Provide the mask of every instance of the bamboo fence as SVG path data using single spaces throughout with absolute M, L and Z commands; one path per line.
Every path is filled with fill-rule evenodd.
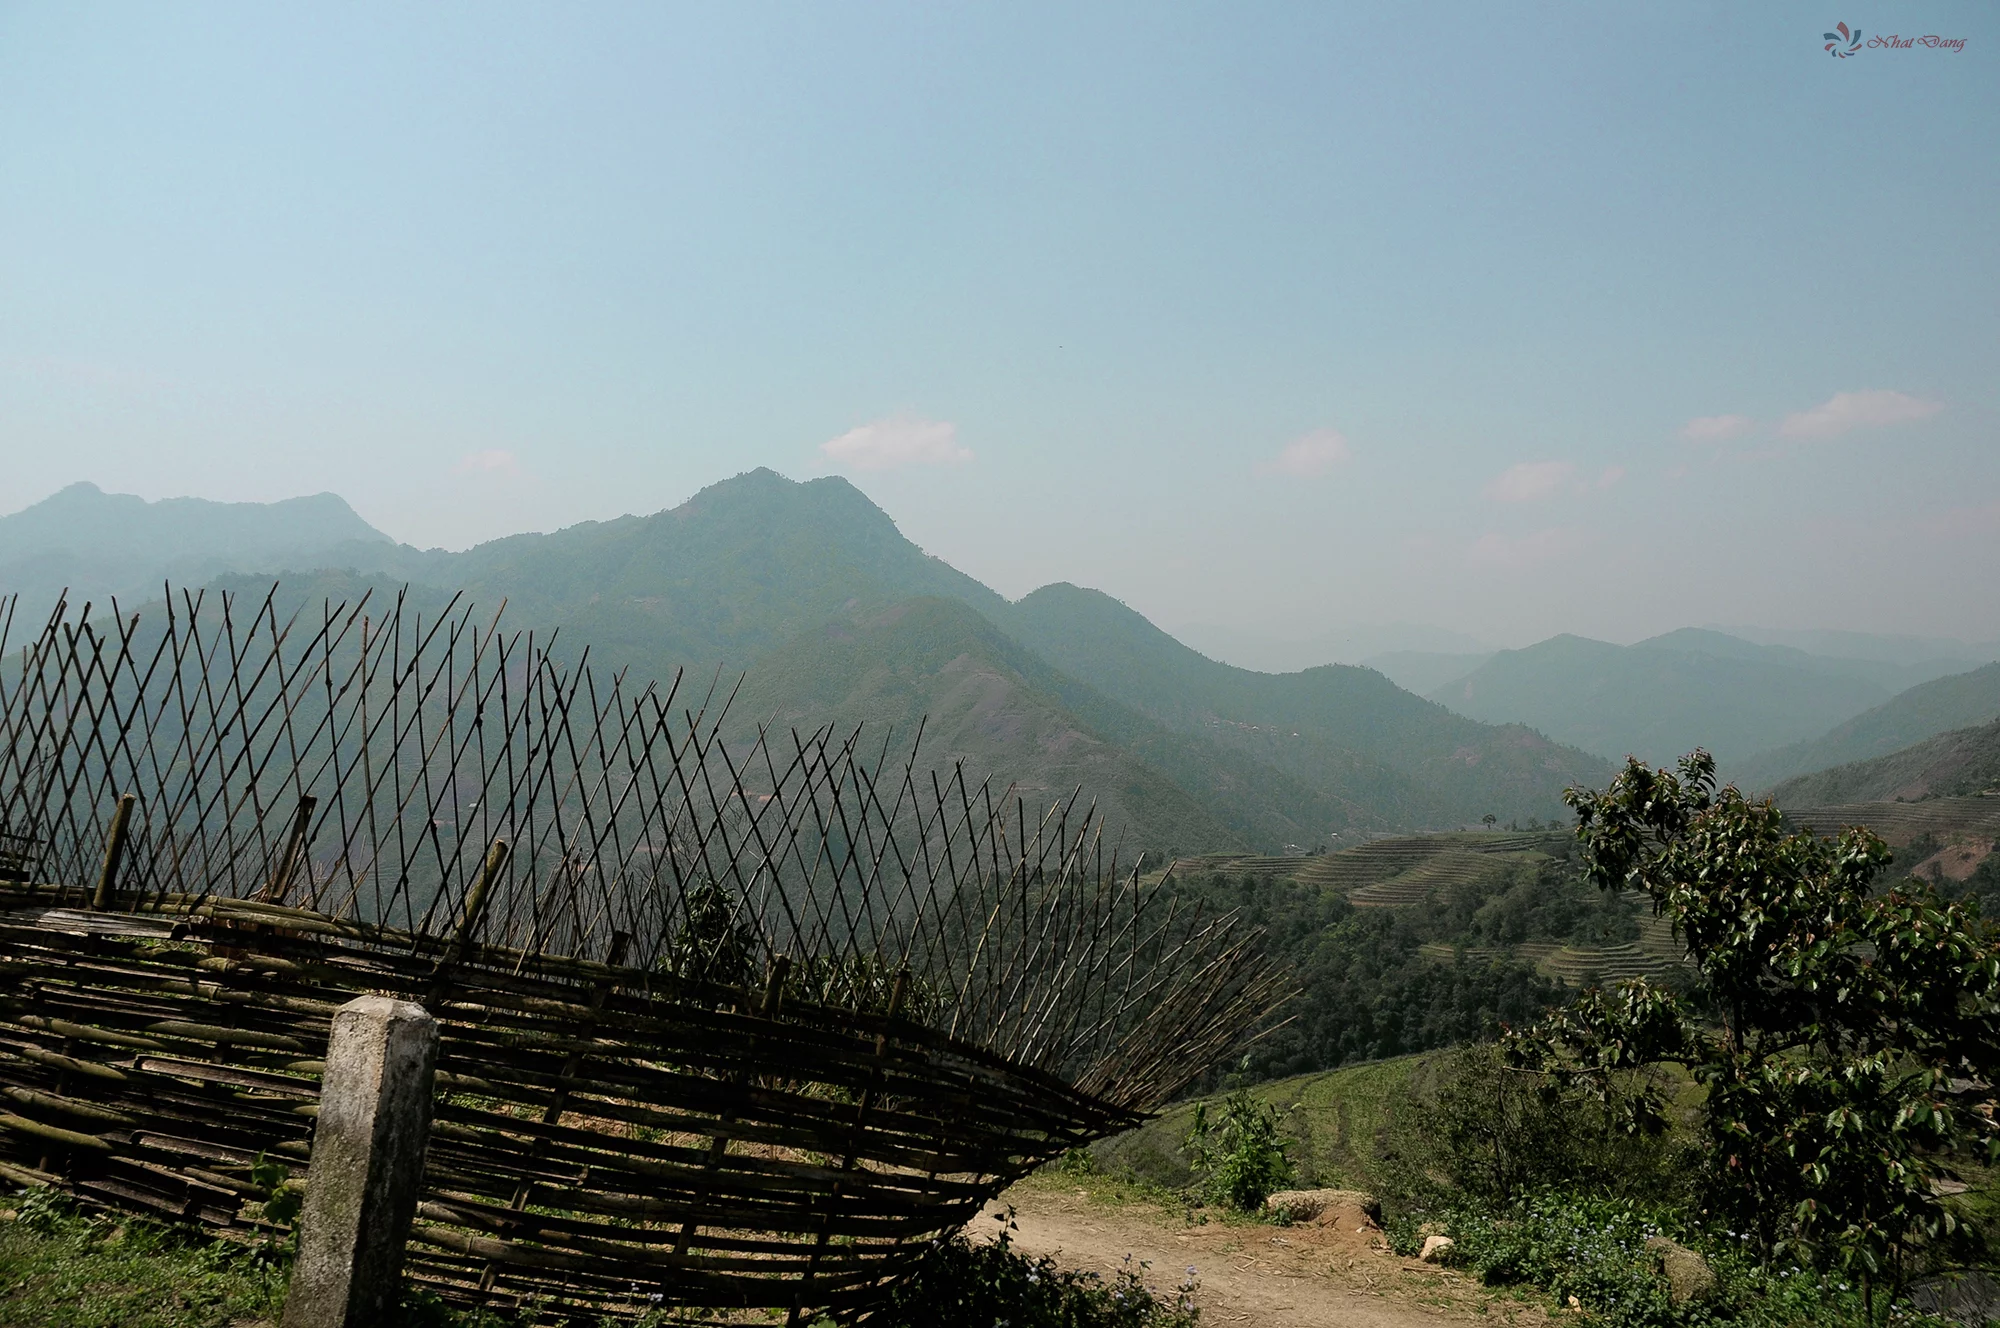
M 270 1160 L 308 1185 L 312 1123 L 331 1012 L 360 992 L 420 1000 L 441 1023 L 436 1118 L 408 1275 L 448 1299 L 549 1319 L 664 1308 L 718 1324 L 752 1313 L 861 1319 L 924 1247 L 1039 1162 L 1142 1120 L 1268 1016 L 1286 992 L 1245 929 L 1120 871 L 1093 810 L 1074 796 L 1035 811 L 964 774 L 920 769 L 916 750 L 826 729 L 723 740 L 727 698 L 605 677 L 456 600 L 429 617 L 396 603 L 287 603 L 276 586 L 259 600 L 183 593 L 135 614 L 56 608 L 0 675 L 0 1177 L 67 1188 L 88 1202 L 200 1224 L 232 1239 L 269 1239 Z M 19 607 L 0 599 L 0 656 Z

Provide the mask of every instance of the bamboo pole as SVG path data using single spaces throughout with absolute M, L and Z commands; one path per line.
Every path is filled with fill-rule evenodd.
M 259 898 L 265 902 L 282 905 L 290 889 L 293 878 L 305 855 L 306 842 L 317 801 L 313 795 L 307 794 L 300 797 L 294 819 L 286 840 L 275 872 Z
M 115 897 L 116 881 L 122 864 L 131 812 L 136 800 L 135 794 L 126 793 L 119 796 L 107 836 L 101 868 L 91 902 L 91 909 L 101 912 L 109 909 Z

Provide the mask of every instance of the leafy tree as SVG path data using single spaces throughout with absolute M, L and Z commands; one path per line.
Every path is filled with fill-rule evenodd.
M 1621 1082 L 1607 1102 L 1583 1093 L 1544 1093 L 1539 1078 L 1509 1065 L 1495 1044 L 1481 1042 L 1430 1058 L 1416 1070 L 1387 1120 L 1370 1178 L 1385 1208 L 1399 1214 L 1434 1211 L 1460 1203 L 1503 1208 L 1556 1183 L 1572 1192 L 1654 1200 L 1678 1196 L 1678 1149 L 1619 1127 L 1619 1104 L 1635 1085 Z
M 1943 899 L 1921 881 L 1884 893 L 1873 885 L 1892 857 L 1878 837 L 1856 827 L 1831 840 L 1787 829 L 1777 808 L 1716 785 L 1713 759 L 1698 750 L 1669 772 L 1632 761 L 1603 794 L 1571 790 L 1586 870 L 1600 887 L 1641 889 L 1673 924 L 1700 976 L 1686 998 L 1637 980 L 1587 996 L 1510 1043 L 1514 1063 L 1551 1072 L 1553 1086 L 1608 1094 L 1621 1071 L 1673 1061 L 1688 1067 L 1706 1086 L 1703 1177 L 1711 1214 L 1749 1237 L 1766 1260 L 1784 1256 L 1843 1270 L 1867 1288 L 1901 1285 L 1919 1253 L 1952 1237 L 1956 1218 L 1939 1191 L 1957 1159 L 1979 1150 L 1996 1157 L 1993 1125 L 1975 1108 L 1991 1096 L 2000 1050 L 2000 945 L 1973 905 Z M 1664 1104 L 1657 1091 L 1628 1097 L 1627 1124 L 1635 1130 L 1660 1128 Z
M 1201 1085 L 1206 1091 L 1465 1042 L 1535 1019 L 1562 989 L 1523 962 L 1472 954 L 1441 962 L 1420 952 L 1428 941 L 1483 947 L 1494 943 L 1471 921 L 1496 895 L 1506 894 L 1507 927 L 1514 928 L 1516 911 L 1531 915 L 1519 929 L 1528 938 L 1541 939 L 1547 925 L 1564 928 L 1578 922 L 1576 936 L 1595 935 L 1600 909 L 1626 920 L 1630 908 L 1579 882 L 1573 884 L 1548 865 L 1524 865 L 1519 874 L 1447 888 L 1421 908 L 1357 908 L 1340 893 L 1296 880 L 1262 875 L 1196 875 L 1178 884 L 1184 895 L 1214 908 L 1239 910 L 1246 922 L 1263 930 L 1268 953 L 1297 971 L 1301 992 L 1286 1008 L 1288 1022 L 1253 1045 L 1241 1063 L 1219 1066 Z M 1567 941 L 1572 931 L 1556 930 L 1547 938 Z

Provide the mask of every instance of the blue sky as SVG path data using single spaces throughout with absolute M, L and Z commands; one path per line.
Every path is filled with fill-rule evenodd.
M 1696 621 L 2000 638 L 2000 11 L 1984 5 L 1276 6 L 67 6 L 0 3 L 0 509 L 14 511 L 79 478 L 140 495 L 262 499 L 332 489 L 398 539 L 446 545 L 665 507 L 741 469 L 850 476 L 925 547 L 1013 596 L 1057 578 L 1103 587 L 1160 621 L 1311 638 L 1365 623 L 1427 622 L 1507 645 L 1566 630 L 1625 640 Z M 1965 47 L 1825 53 L 1819 34 L 1840 19 L 1875 34 L 1964 37 Z

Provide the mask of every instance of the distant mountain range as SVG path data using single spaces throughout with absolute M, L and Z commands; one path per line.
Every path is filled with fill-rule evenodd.
M 1565 634 L 1521 650 L 1501 651 L 1465 675 L 1429 692 L 1429 697 L 1475 719 L 1524 722 L 1561 741 L 1614 760 L 1630 754 L 1655 764 L 1666 764 L 1698 746 L 1712 751 L 1726 772 L 1753 786 L 1806 767 L 1765 753 L 1810 742 L 1918 684 L 1940 687 L 1942 678 L 1974 668 L 1976 661 L 1940 658 L 1914 663 L 1817 655 L 1791 646 L 1759 644 L 1712 630 L 1688 627 L 1624 647 Z M 1931 727 L 1903 738 L 1897 745 L 1940 731 Z M 1944 728 L 1968 721 L 1955 710 Z
M 1058 582 L 1027 595 L 1002 619 L 1018 637 L 1065 671 L 1177 732 L 1197 734 L 1290 774 L 1356 807 L 1367 807 L 1394 824 L 1462 824 L 1477 805 L 1529 808 L 1555 778 L 1589 781 L 1603 766 L 1522 726 L 1476 724 L 1400 689 L 1373 669 L 1331 664 L 1286 674 L 1259 673 L 1218 663 L 1179 643 L 1137 613 L 1103 593 Z M 1502 820 L 1544 814 L 1523 810 L 1498 813 Z
M 1374 671 L 1340 665 L 1275 676 L 1224 666 L 1187 648 L 1109 596 L 1062 584 L 1013 602 L 916 547 L 860 492 L 836 477 L 799 484 L 762 469 L 712 486 L 671 511 L 498 540 L 461 553 L 418 550 L 344 528 L 255 555 L 230 552 L 236 574 L 218 583 L 252 594 L 260 583 L 239 573 L 282 574 L 288 601 L 413 584 L 426 605 L 461 587 L 485 606 L 507 599 L 513 625 L 553 631 L 601 665 L 658 677 L 686 667 L 700 687 L 745 673 L 727 730 L 746 742 L 758 728 L 866 722 L 910 732 L 926 716 L 928 761 L 961 761 L 1043 803 L 1083 785 L 1138 846 L 1186 851 L 1311 848 L 1379 831 L 1554 816 L 1565 786 L 1605 782 L 1607 764 L 1517 725 L 1483 725 L 1402 690 Z M 221 556 L 189 530 L 177 551 L 187 561 Z M 67 490 L 63 503 L 88 505 L 92 491 Z
M 394 544 L 331 494 L 268 505 L 139 500 L 79 484 L 0 522 L 0 586 L 46 602 L 65 584 L 76 599 L 144 601 L 164 578 L 254 591 L 279 574 L 289 601 L 414 586 L 417 602 L 434 606 L 461 589 L 486 606 L 508 601 L 510 622 L 560 636 L 604 666 L 659 678 L 685 667 L 701 687 L 744 674 L 728 731 L 747 743 L 761 726 L 927 725 L 927 760 L 961 760 L 1041 801 L 1083 786 L 1138 843 L 1155 849 L 1275 851 L 1350 842 L 1371 833 L 1556 816 L 1565 786 L 1602 784 L 1625 753 L 1663 764 L 1700 745 L 1716 753 L 1726 775 L 1755 790 L 1812 770 L 1885 755 L 1943 733 L 2000 719 L 2000 665 L 1926 653 L 1946 643 L 1841 635 L 1801 638 L 1848 654 L 1692 627 L 1625 647 L 1568 635 L 1497 654 L 1452 650 L 1461 640 L 1437 633 L 1439 650 L 1388 652 L 1371 667 L 1328 665 L 1272 674 L 1218 663 L 1103 593 L 1059 582 L 1014 602 L 912 545 L 865 495 L 837 477 L 798 483 L 763 469 L 714 484 L 673 510 L 500 539 L 458 554 Z
M 1756 627 L 1711 625 L 1711 629 L 1758 644 L 1790 646 L 1816 655 L 1910 665 L 1937 660 L 2000 660 L 2000 641 L 1973 643 L 1957 639 L 1830 630 L 1785 630 Z
M 1886 756 L 1939 734 L 1984 724 L 2000 716 L 2000 662 L 1918 685 L 1812 739 L 1766 752 L 1738 764 L 1731 773 L 1745 788 L 1764 788 L 1805 773 Z
M 73 602 L 106 604 L 113 596 L 130 603 L 157 596 L 164 580 L 195 585 L 226 572 L 269 571 L 276 567 L 315 565 L 352 546 L 394 547 L 389 538 L 363 521 L 341 497 L 328 493 L 270 503 L 225 503 L 187 497 L 150 502 L 131 495 L 107 494 L 91 483 L 77 483 L 22 511 L 0 518 L 0 585 L 33 601 L 50 603 L 66 588 Z
M 1373 667 L 1375 658 L 1407 654 L 1452 655 L 1484 659 L 1494 648 L 1468 634 L 1421 624 L 1403 623 L 1362 623 L 1305 634 L 1285 634 L 1193 622 L 1171 628 L 1174 637 L 1207 656 L 1252 670 L 1276 673 L 1297 671 L 1327 663 L 1358 663 Z M 1440 683 L 1470 670 L 1471 664 L 1437 679 Z
M 1427 695 L 1472 673 L 1494 658 L 1495 651 L 1467 652 L 1442 652 L 1411 650 L 1399 650 L 1366 657 L 1360 661 L 1363 666 L 1375 669 L 1403 688 L 1421 695 Z

